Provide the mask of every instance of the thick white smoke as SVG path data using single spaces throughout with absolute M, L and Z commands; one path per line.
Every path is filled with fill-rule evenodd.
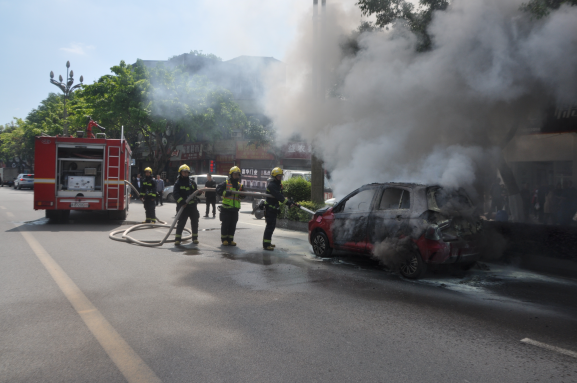
M 286 56 L 287 80 L 282 86 L 271 85 L 266 101 L 267 112 L 273 119 L 280 135 L 286 137 L 296 133 L 315 143 L 316 149 L 332 173 L 336 195 L 341 197 L 361 185 L 370 182 L 408 181 L 467 187 L 494 167 L 501 140 L 514 124 L 541 123 L 537 117 L 552 103 L 574 102 L 577 98 L 577 7 L 563 7 L 541 20 L 531 20 L 531 16 L 519 10 L 522 0 L 454 0 L 447 11 L 436 13 L 429 30 L 433 38 L 433 49 L 425 53 L 415 53 L 416 38 L 410 33 L 396 27 L 389 31 L 364 33 L 358 39 L 361 50 L 355 55 L 345 55 L 340 47 L 358 23 L 358 11 L 343 11 L 331 2 L 328 7 L 326 33 L 322 50 L 330 91 L 323 102 L 311 97 L 312 24 L 309 17 L 303 21 L 301 35 Z

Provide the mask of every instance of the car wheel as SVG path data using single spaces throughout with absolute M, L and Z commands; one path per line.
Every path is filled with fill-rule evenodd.
M 416 250 L 411 253 L 410 259 L 400 265 L 399 271 L 404 277 L 412 279 L 416 279 L 420 278 L 425 275 L 426 269 L 426 265 L 423 261 L 421 256 Z
M 176 202 L 174 198 L 172 193 L 170 193 L 166 196 L 168 197 L 166 198 L 168 202 L 174 203 Z
M 21 188 L 20 184 L 19 184 L 16 189 L 19 190 L 21 190 Z
M 316 256 L 324 258 L 331 256 L 333 249 L 330 247 L 328 238 L 325 233 L 321 231 L 317 231 L 313 236 L 312 241 L 311 240 L 314 253 Z
M 127 214 L 127 209 L 123 209 L 125 210 L 113 210 L 108 212 L 109 218 L 109 219 L 114 220 L 119 220 L 123 221 L 126 220 Z
M 476 263 L 477 262 L 468 262 L 460 264 L 458 266 L 460 270 L 467 271 L 471 269 Z

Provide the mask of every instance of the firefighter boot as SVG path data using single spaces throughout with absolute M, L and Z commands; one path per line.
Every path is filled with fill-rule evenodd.
M 229 246 L 229 244 L 227 240 L 224 240 L 222 243 L 223 246 Z
M 198 238 L 198 234 L 194 234 L 193 232 L 192 238 L 193 240 L 193 244 L 197 244 L 199 243 Z
M 237 245 L 235 241 L 234 243 L 232 236 L 229 240 L 229 246 L 235 246 Z
M 176 234 L 175 237 L 175 246 L 180 246 L 181 244 L 181 236 L 180 234 Z

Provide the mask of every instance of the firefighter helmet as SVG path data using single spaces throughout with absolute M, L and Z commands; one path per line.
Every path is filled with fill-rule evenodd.
M 144 169 L 145 174 L 146 172 L 150 172 L 152 175 L 152 169 L 149 167 L 148 167 Z
M 184 164 L 179 167 L 178 171 L 179 175 L 182 171 L 185 171 L 190 172 L 190 167 L 188 165 Z
M 230 175 L 232 175 L 234 173 L 239 173 L 240 176 L 241 170 L 238 166 L 234 166 L 230 169 L 229 174 Z
M 279 175 L 283 175 L 283 171 L 282 168 L 278 167 L 275 167 L 271 172 L 272 177 L 275 177 Z

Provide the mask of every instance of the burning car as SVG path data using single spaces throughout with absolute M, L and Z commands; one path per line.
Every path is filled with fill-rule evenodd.
M 397 266 L 401 274 L 408 278 L 421 278 L 426 271 L 427 265 L 454 264 L 465 270 L 471 267 L 480 257 L 479 239 L 482 229 L 482 224 L 467 194 L 461 189 L 450 190 L 441 187 L 407 183 L 367 184 L 351 193 L 333 206 L 316 211 L 308 226 L 309 240 L 315 254 L 320 257 L 329 257 L 334 249 L 370 255 L 389 265 Z

